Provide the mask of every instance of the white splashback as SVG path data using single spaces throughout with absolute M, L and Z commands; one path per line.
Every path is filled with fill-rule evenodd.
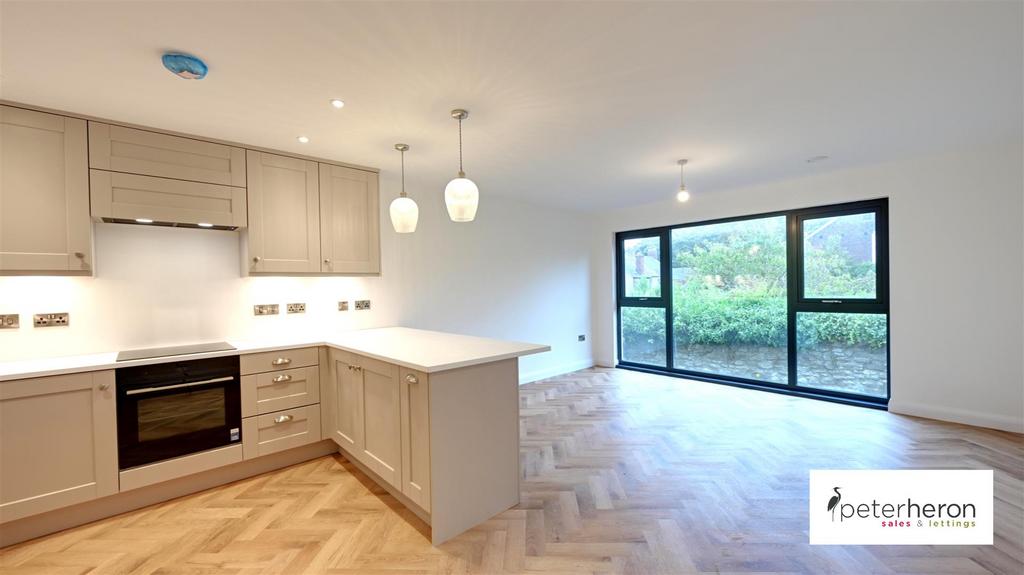
M 356 329 L 397 323 L 397 308 L 390 304 L 395 300 L 385 296 L 381 277 L 241 277 L 238 232 L 99 223 L 95 225 L 96 277 L 25 276 L 0 278 L 0 313 L 20 313 L 22 329 L 0 332 L 0 361 L 228 339 L 255 339 L 320 331 L 325 328 Z M 70 312 L 70 327 L 34 328 L 30 326 L 33 313 Z M 372 310 L 337 312 L 338 300 L 372 299 Z M 281 315 L 255 317 L 251 306 L 266 303 L 279 303 Z M 305 314 L 285 314 L 285 303 L 304 302 L 308 306 Z

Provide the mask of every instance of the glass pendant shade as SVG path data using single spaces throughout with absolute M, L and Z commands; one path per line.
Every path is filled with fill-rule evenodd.
M 445 188 L 445 202 L 450 219 L 455 222 L 469 222 L 474 220 L 479 202 L 479 191 L 475 183 L 460 173 L 460 176 L 450 181 Z
M 393 226 L 397 233 L 411 233 L 415 232 L 418 221 L 418 206 L 415 201 L 406 196 L 402 196 L 393 200 L 390 206 L 390 215 Z

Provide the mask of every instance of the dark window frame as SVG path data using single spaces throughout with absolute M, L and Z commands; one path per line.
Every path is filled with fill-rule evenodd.
M 888 199 L 877 199 L 807 208 L 760 213 L 619 232 L 615 234 L 615 255 L 617 367 L 802 396 L 885 409 L 891 396 L 891 317 L 889 306 Z M 786 216 L 787 278 L 787 384 L 676 368 L 674 364 L 674 341 L 671 274 L 671 232 L 676 229 L 775 217 Z M 796 319 L 799 312 L 885 314 L 887 327 L 886 356 L 886 397 L 875 397 L 833 390 L 797 385 L 797 346 Z M 803 298 L 803 220 L 852 214 L 875 213 L 876 297 L 872 299 L 839 298 Z M 666 363 L 664 367 L 622 360 L 621 311 L 623 307 L 649 307 L 665 309 Z M 624 296 L 624 239 L 660 237 L 661 296 L 642 298 Z

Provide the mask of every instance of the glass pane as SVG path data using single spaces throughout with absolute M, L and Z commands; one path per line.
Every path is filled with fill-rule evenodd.
M 788 372 L 787 355 L 786 216 L 772 217 L 674 229 L 671 234 L 674 366 L 680 369 L 787 384 Z
M 661 297 L 661 276 L 660 237 L 649 237 L 623 240 L 624 263 L 623 261 L 625 297 Z
M 875 397 L 885 397 L 887 385 L 887 318 L 884 314 L 821 313 L 801 312 L 797 314 L 797 383 L 802 386 L 833 390 Z
M 876 298 L 876 242 L 875 213 L 838 216 L 804 220 L 802 225 L 803 249 L 804 298 L 813 299 L 827 298 L 872 299 Z
M 665 308 L 622 307 L 620 311 L 621 315 L 621 339 L 622 351 L 621 356 L 623 361 L 633 362 L 662 367 L 666 367 L 666 345 Z
M 151 441 L 224 426 L 226 410 L 225 403 L 225 391 L 223 387 L 143 399 L 138 402 L 138 442 Z

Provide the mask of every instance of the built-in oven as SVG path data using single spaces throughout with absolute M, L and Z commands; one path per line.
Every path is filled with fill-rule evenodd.
M 120 368 L 116 369 L 118 445 L 119 465 L 121 470 L 241 442 L 241 412 L 239 356 L 222 357 Z

